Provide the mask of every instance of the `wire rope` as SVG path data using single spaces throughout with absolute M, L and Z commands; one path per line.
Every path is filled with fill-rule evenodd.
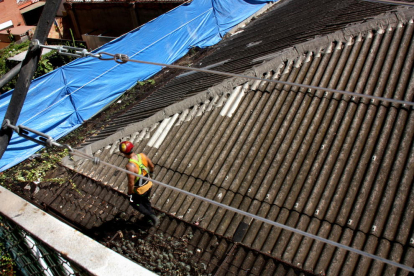
M 414 268 L 399 263 L 352 247 L 315 235 L 293 227 L 252 214 L 207 198 L 192 193 L 164 183 L 127 170 L 120 167 L 103 161 L 96 157 L 91 156 L 79 150 L 73 149 L 72 150 L 71 154 L 91 160 L 96 165 L 100 163 L 118 170 L 144 179 L 149 180 L 161 186 L 186 195 L 193 197 L 202 201 L 207 202 L 218 207 L 223 208 L 238 214 L 255 219 L 262 222 L 275 226 L 300 235 L 325 243 L 369 258 L 403 269 L 407 271 L 414 272 Z
M 150 178 L 131 172 L 127 170 L 103 161 L 96 157 L 91 156 L 81 151 L 65 146 L 70 149 L 70 154 L 90 160 L 95 164 L 103 164 L 123 172 L 137 176 L 146 180 L 150 180 L 155 183 L 161 186 L 186 195 L 225 209 L 244 216 L 252 218 L 257 220 L 318 241 L 370 258 L 414 273 L 414 268 L 399 263 L 346 245 L 294 228 L 235 208 L 207 198 L 180 189 Z M 121 54 L 112 54 L 104 52 L 96 53 L 90 53 L 82 49 L 76 52 L 78 56 L 89 56 L 103 60 L 113 60 L 120 64 L 128 62 L 132 62 L 158 66 L 186 70 L 232 77 L 256 80 L 263 81 L 292 86 L 297 86 L 308 89 L 325 91 L 349 96 L 357 98 L 358 97 L 370 99 L 372 101 L 376 100 L 405 105 L 414 106 L 414 102 L 388 98 L 372 95 L 361 94 L 353 92 L 302 84 L 272 79 L 268 79 L 245 75 L 219 71 L 203 68 L 187 67 L 183 66 L 131 59 L 127 55 Z M 56 47 L 60 54 L 69 54 L 60 51 L 66 47 L 63 46 Z M 102 57 L 107 54 L 110 58 Z M 398 2 L 396 1 L 387 1 L 390 2 Z M 44 45 L 39 46 L 44 47 Z
M 329 88 L 303 84 L 273 79 L 269 79 L 239 74 L 219 71 L 208 69 L 202 68 L 188 67 L 176 65 L 162 63 L 131 59 L 127 56 L 122 54 L 112 54 L 104 52 L 100 52 L 101 57 L 98 59 L 105 60 L 114 60 L 119 63 L 133 62 L 170 68 L 186 70 L 194 71 L 225 76 L 232 77 L 249 79 L 270 82 L 291 86 L 297 86 L 308 89 L 317 90 L 327 91 L 328 92 L 337 93 L 353 97 L 359 97 L 368 99 L 388 102 L 398 104 L 414 106 L 414 102 L 403 100 L 394 99 L 377 96 L 373 95 L 361 94 L 354 92 Z M 105 58 L 101 55 L 108 55 L 112 58 Z
M 177 65 L 155 62 L 131 59 L 125 54 L 113 54 L 105 52 L 101 52 L 95 53 L 89 52 L 82 48 L 78 48 L 66 46 L 53 46 L 43 45 L 36 42 L 40 47 L 57 50 L 59 54 L 80 57 L 90 57 L 97 58 L 101 60 L 113 60 L 119 64 L 130 62 L 152 65 L 183 70 L 192 71 L 238 78 L 256 80 L 280 84 L 290 86 L 296 86 L 312 90 L 317 90 L 341 94 L 353 97 L 353 101 L 357 98 L 365 98 L 367 99 L 387 102 L 399 105 L 410 106 L 414 106 L 414 102 L 406 100 L 393 99 L 379 96 L 364 94 L 348 91 L 330 88 L 291 82 L 273 79 L 269 79 L 246 75 L 233 73 L 225 72 L 203 68 L 189 67 Z M 75 51 L 75 53 L 68 53 L 69 50 Z M 110 58 L 104 56 L 106 55 Z
M 385 0 L 362 0 L 368 2 L 373 2 L 385 4 L 396 5 L 400 5 L 414 7 L 414 3 L 401 1 Z

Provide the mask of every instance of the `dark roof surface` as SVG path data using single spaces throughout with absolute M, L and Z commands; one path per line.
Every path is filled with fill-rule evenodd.
M 31 197 L 33 201 L 40 202 L 48 213 L 63 218 L 68 223 L 101 242 L 106 241 L 104 244 L 111 247 L 111 241 L 117 234 L 113 237 L 101 237 L 111 233 L 111 229 L 122 230 L 125 236 L 130 232 L 136 234 L 141 229 L 145 231 L 148 227 L 144 222 L 140 220 L 141 216 L 130 207 L 126 196 L 101 183 L 94 181 L 87 177 L 80 175 L 75 175 L 72 180 L 78 185 L 74 188 L 70 183 L 59 185 L 45 183 L 38 185 L 31 184 L 31 192 L 27 185 L 25 189 L 25 195 Z M 142 238 L 149 239 L 152 234 L 161 233 L 166 237 L 172 237 L 174 242 L 186 240 L 187 250 L 194 253 L 190 260 L 207 269 L 201 271 L 201 275 L 212 273 L 216 275 L 296 275 L 300 273 L 304 275 L 313 275 L 312 273 L 293 267 L 278 259 L 269 255 L 258 251 L 239 243 L 240 237 L 231 239 L 206 231 L 202 227 L 180 220 L 173 216 L 163 216 L 159 227 L 150 233 L 146 233 Z M 239 236 L 243 234 L 243 229 L 238 229 Z M 140 256 L 141 261 L 145 260 L 145 256 Z M 137 241 L 136 236 L 132 240 Z M 132 255 L 132 251 L 127 252 Z
M 105 161 L 123 168 L 127 161 L 117 150 L 121 138 L 133 141 L 137 152 L 145 152 L 156 165 L 156 180 L 258 215 L 410 266 L 414 265 L 413 199 L 414 153 L 414 115 L 412 107 L 277 84 L 239 79 L 223 81 L 221 76 L 196 73 L 186 74 L 174 79 L 123 115 L 113 119 L 114 124 L 93 139 L 84 149 Z M 396 7 L 357 1 L 297 1 L 282 2 L 233 36 L 227 38 L 216 46 L 213 53 L 202 60 L 199 66 L 218 64 L 213 70 L 240 73 L 247 72 L 268 78 L 413 101 L 414 85 L 413 63 L 414 59 L 413 11 L 407 8 L 375 18 L 371 17 Z M 157 209 L 168 214 L 158 229 L 173 232 L 197 224 L 199 231 L 208 237 L 194 241 L 194 246 L 205 250 L 212 239 L 220 240 L 224 250 L 205 255 L 212 273 L 227 275 L 231 269 L 235 274 L 276 275 L 304 272 L 326 275 L 357 275 L 408 274 L 391 266 L 255 221 L 155 185 L 153 189 L 152 201 Z M 79 160 L 71 164 L 75 171 L 85 175 L 74 177 L 75 184 L 85 192 L 83 197 L 72 193 L 62 193 L 52 202 L 47 202 L 48 195 L 40 196 L 44 201 L 72 221 L 86 228 L 98 226 L 122 209 L 128 213 L 128 205 L 125 200 L 126 175 L 102 164 L 97 167 L 88 161 Z M 224 257 L 221 252 L 229 252 L 235 239 L 240 241 L 233 257 Z M 160 110 L 164 111 L 144 121 L 136 123 Z M 129 125 L 117 134 L 118 127 Z M 288 268 L 275 260 L 290 264 Z M 221 272 L 220 265 L 229 266 Z
M 257 18 L 234 35 L 228 37 L 212 48 L 214 52 L 206 57 L 200 62 L 192 66 L 197 67 L 214 66 L 209 69 L 226 72 L 237 73 L 242 73 L 263 62 L 270 59 L 279 51 L 310 40 L 316 37 L 332 33 L 350 25 L 363 22 L 380 14 L 398 8 L 394 6 L 355 0 L 339 1 L 328 1 L 288 0 L 277 3 L 271 11 Z M 109 126 L 102 130 L 100 134 L 90 137 L 89 142 L 99 141 L 131 123 L 145 119 L 162 109 L 172 104 L 203 91 L 222 82 L 227 77 L 203 73 L 189 73 L 184 72 L 183 76 L 175 78 L 162 88 L 156 91 L 144 101 L 138 104 L 128 112 L 112 119 Z

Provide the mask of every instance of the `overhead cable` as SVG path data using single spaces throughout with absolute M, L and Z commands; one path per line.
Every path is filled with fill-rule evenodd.
M 103 164 L 123 172 L 134 175 L 157 184 L 168 189 L 187 195 L 219 207 L 233 212 L 286 230 L 330 245 L 397 267 L 414 273 L 414 268 L 378 256 L 319 236 L 258 216 L 218 202 L 189 192 L 147 177 L 131 172 L 127 170 L 103 161 L 95 157 L 88 155 L 81 151 L 77 150 L 65 145 L 61 145 L 53 140 L 51 137 L 39 132 L 20 125 L 17 127 L 13 126 L 9 121 L 4 121 L 3 128 L 10 128 L 16 131 L 19 135 L 44 146 L 53 146 L 65 147 L 69 149 L 71 154 L 90 160 L 95 164 Z M 414 106 L 414 102 L 387 98 L 378 96 L 361 94 L 352 92 L 289 82 L 271 79 L 265 79 L 257 77 L 231 73 L 201 68 L 188 67 L 168 64 L 130 59 L 127 55 L 119 54 L 112 54 L 104 52 L 96 53 L 88 53 L 85 49 L 65 46 L 46 46 L 41 44 L 38 46 L 58 50 L 60 54 L 82 57 L 89 56 L 105 60 L 112 60 L 121 64 L 129 62 L 133 62 L 172 68 L 214 74 L 226 76 L 271 82 L 285 85 L 302 87 L 307 89 L 320 90 L 354 97 L 358 97 L 404 105 Z M 35 139 L 28 135 L 30 131 L 43 137 L 39 140 Z M 67 50 L 75 51 L 75 53 L 71 53 Z M 111 56 L 105 59 L 104 55 Z
M 284 81 L 272 79 L 268 79 L 252 76 L 238 74 L 219 71 L 209 69 L 189 67 L 174 65 L 165 64 L 154 62 L 145 61 L 129 59 L 126 55 L 118 54 L 113 55 L 105 52 L 102 52 L 98 54 L 112 56 L 111 60 L 112 59 L 119 63 L 125 63 L 129 61 L 133 62 L 166 67 L 178 69 L 189 70 L 232 77 L 243 78 L 263 81 L 286 85 L 291 86 L 297 86 L 308 89 L 319 90 L 351 96 L 357 98 L 355 97 L 367 98 L 372 100 L 376 100 L 389 102 L 397 104 L 409 105 L 414 106 L 414 102 L 407 101 L 387 98 L 373 95 L 360 94 L 358 93 L 347 91 L 321 87 L 303 84 Z M 101 56 L 100 59 L 103 60 L 110 60 Z
M 252 218 L 257 220 L 286 230 L 342 249 L 394 266 L 403 269 L 407 271 L 414 272 L 414 268 L 399 263 L 358 249 L 315 235 L 293 227 L 255 215 L 221 203 L 181 189 L 130 171 L 115 165 L 103 161 L 96 157 L 87 154 L 79 150 L 73 148 L 68 145 L 62 145 L 49 136 L 43 133 L 21 125 L 15 126 L 6 121 L 6 123 L 2 128 L 9 128 L 18 134 L 39 144 L 47 147 L 54 146 L 68 149 L 70 154 L 92 161 L 94 165 L 102 164 L 106 166 L 114 168 L 119 171 L 139 177 L 143 179 L 151 181 L 165 188 L 170 189 L 179 193 L 187 195 L 216 206 L 244 216 Z M 39 139 L 29 136 L 30 132 L 40 136 Z
M 113 60 L 120 64 L 131 62 L 139 63 L 164 67 L 185 70 L 190 71 L 194 71 L 225 76 L 232 77 L 263 81 L 280 84 L 291 86 L 296 86 L 308 89 L 325 91 L 350 96 L 354 99 L 359 98 L 366 98 L 372 101 L 377 100 L 397 104 L 401 104 L 405 106 L 414 106 L 414 102 L 383 97 L 372 95 L 362 94 L 348 91 L 316 86 L 273 79 L 269 79 L 252 76 L 219 71 L 203 68 L 188 67 L 184 66 L 168 64 L 146 61 L 130 59 L 127 55 L 121 54 L 113 54 L 104 52 L 94 53 L 89 52 L 82 48 L 78 48 L 65 46 L 49 46 L 41 45 L 41 47 L 45 47 L 59 51 L 61 54 L 82 57 L 88 56 L 101 59 L 99 60 Z M 67 49 L 75 51 L 73 53 L 69 53 Z
M 239 214 L 286 230 L 312 239 L 337 247 L 378 261 L 412 272 L 414 272 L 414 268 L 396 262 L 346 245 L 321 237 L 284 224 L 261 217 L 218 202 L 181 189 L 147 177 L 127 170 L 106 162 L 102 161 L 79 150 L 73 149 L 70 154 L 90 160 L 96 165 L 101 164 L 114 168 L 118 170 L 150 181 L 168 189 L 187 195 L 216 206 Z
M 387 0 L 364 0 L 362 1 L 373 2 L 385 4 L 396 5 L 400 5 L 405 6 L 414 7 L 414 3 L 410 2 L 399 1 Z

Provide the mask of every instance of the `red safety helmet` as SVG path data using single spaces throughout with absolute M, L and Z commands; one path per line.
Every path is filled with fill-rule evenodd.
M 124 153 L 125 154 L 130 154 L 132 152 L 134 145 L 129 141 L 124 141 L 120 143 L 119 148 L 120 152 Z

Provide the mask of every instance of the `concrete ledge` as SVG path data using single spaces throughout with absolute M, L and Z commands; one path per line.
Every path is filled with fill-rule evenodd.
M 139 276 L 148 275 L 158 275 L 127 259 L 121 255 L 109 249 L 55 218 L 46 213 L 8 190 L 0 186 L 0 213 L 11 220 L 29 233 L 49 246 L 62 254 L 63 257 L 75 263 L 86 270 L 92 275 L 106 276 L 119 275 L 135 275 Z

